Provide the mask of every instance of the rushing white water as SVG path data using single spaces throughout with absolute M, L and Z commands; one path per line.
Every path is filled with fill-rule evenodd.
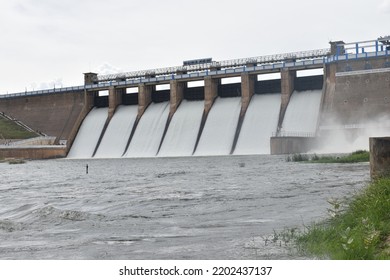
M 88 158 L 92 157 L 94 151 L 103 129 L 108 115 L 108 108 L 93 108 L 84 120 L 75 139 L 71 149 L 68 155 L 68 158 Z
M 297 228 L 304 230 L 307 225 L 329 218 L 329 199 L 343 201 L 353 195 L 369 181 L 369 167 L 367 163 L 321 165 L 287 162 L 284 156 L 257 155 L 253 156 L 215 157 L 187 157 L 136 159 L 66 160 L 30 161 L 25 164 L 10 164 L 0 163 L 2 173 L 0 187 L 0 259 L 16 260 L 57 259 L 97 260 L 102 259 L 146 259 L 150 260 L 163 259 L 222 259 L 253 260 L 302 258 L 302 254 L 294 254 L 294 243 L 276 242 L 265 242 L 266 237 L 271 241 L 275 233 L 284 233 L 286 228 Z M 89 164 L 89 174 L 85 174 L 85 164 Z
M 270 138 L 277 128 L 281 98 L 281 94 L 262 94 L 253 96 L 247 110 L 241 129 L 240 133 L 234 153 L 235 155 L 254 154 L 270 154 Z
M 308 91 L 301 91 L 303 92 L 294 91 L 292 95 L 283 121 L 282 130 L 287 133 L 315 133 L 320 109 L 322 90 L 310 90 Z
M 158 156 L 188 156 L 192 155 L 195 145 L 200 126 L 204 108 L 204 101 L 191 101 L 183 100 L 174 115 L 172 119 L 160 150 Z
M 209 155 L 226 155 L 230 154 L 237 126 L 241 105 L 241 97 L 235 97 L 233 98 L 217 98 L 215 101 L 213 106 L 210 111 L 204 128 L 196 151 L 194 155 L 202 156 Z
M 138 105 L 126 106 L 120 105 L 117 109 L 107 128 L 99 147 L 95 155 L 96 158 L 117 158 L 121 157 L 124 152 L 129 138 L 138 112 Z
M 140 120 L 137 127 L 128 149 L 124 157 L 152 157 L 156 156 L 165 128 L 169 112 L 169 102 L 165 102 L 161 103 L 154 103 L 150 104 Z

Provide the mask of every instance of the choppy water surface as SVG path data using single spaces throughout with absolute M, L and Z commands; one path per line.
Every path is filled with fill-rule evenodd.
M 369 176 L 369 164 L 307 164 L 286 162 L 284 157 L 270 156 L 236 156 L 224 157 L 155 158 L 151 159 L 73 160 L 32 161 L 21 165 L 0 164 L 1 173 L 0 190 L 0 259 L 244 259 L 267 258 L 280 259 L 297 257 L 284 250 L 278 250 L 273 246 L 265 246 L 263 238 L 283 228 L 307 225 L 313 221 L 327 217 L 328 199 L 350 196 L 367 183 Z M 89 174 L 85 173 L 85 164 L 89 164 Z

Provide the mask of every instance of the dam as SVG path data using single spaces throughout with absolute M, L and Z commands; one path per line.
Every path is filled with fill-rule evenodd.
M 37 131 L 56 137 L 56 142 L 65 144 L 67 158 L 115 158 L 162 157 L 266 154 L 308 152 L 317 149 L 325 151 L 333 145 L 342 143 L 347 147 L 373 135 L 390 133 L 389 111 L 390 107 L 390 86 L 389 37 L 381 37 L 375 40 L 347 43 L 340 41 L 329 43 L 331 48 L 222 61 L 214 61 L 210 58 L 185 61 L 181 66 L 106 75 L 84 73 L 84 85 L 57 89 L 0 95 L 0 112 L 22 121 Z

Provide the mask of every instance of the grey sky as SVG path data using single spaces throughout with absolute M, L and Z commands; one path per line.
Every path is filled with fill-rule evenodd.
M 78 85 L 83 85 L 83 72 L 107 72 L 128 71 L 180 65 L 183 60 L 206 57 L 211 57 L 215 60 L 220 60 L 313 49 L 326 48 L 330 40 L 343 40 L 347 42 L 374 39 L 379 36 L 390 35 L 390 0 L 329 0 L 325 1 L 303 0 L 288 1 L 284 0 L 261 1 L 247 0 L 234 1 L 230 0 L 180 0 L 109 0 L 0 0 L 0 32 L 1 36 L 0 55 L 0 94 L 43 88 Z

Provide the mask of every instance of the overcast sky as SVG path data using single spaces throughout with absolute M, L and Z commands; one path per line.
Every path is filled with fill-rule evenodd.
M 183 60 L 198 58 L 211 57 L 215 60 L 221 60 L 324 48 L 328 48 L 328 42 L 332 40 L 342 40 L 349 42 L 375 39 L 380 36 L 390 35 L 390 0 L 297 0 L 293 1 L 281 0 L 217 0 L 84 0 L 0 0 L 0 94 L 36 89 L 78 85 L 83 85 L 83 72 L 95 72 L 100 73 L 130 71 L 181 65 Z

